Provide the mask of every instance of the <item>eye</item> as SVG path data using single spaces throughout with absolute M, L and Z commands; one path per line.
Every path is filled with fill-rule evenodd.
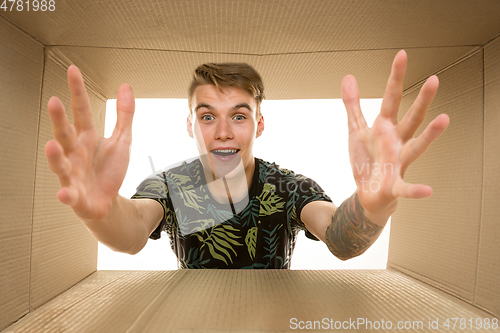
M 243 115 L 237 115 L 233 118 L 236 120 L 243 120 L 247 118 Z
M 201 115 L 201 120 L 205 121 L 209 121 L 214 119 L 214 117 L 212 115 L 206 114 L 202 116 Z

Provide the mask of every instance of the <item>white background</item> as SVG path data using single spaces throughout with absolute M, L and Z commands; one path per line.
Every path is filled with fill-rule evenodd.
M 265 123 L 265 129 L 261 137 L 256 140 L 254 146 L 254 156 L 270 162 L 275 162 L 285 168 L 313 179 L 323 188 L 337 207 L 356 190 L 349 161 L 348 150 L 348 135 L 346 111 L 341 100 L 289 100 L 287 101 L 264 101 L 261 108 Z M 198 155 L 194 140 L 188 136 L 186 129 L 186 118 L 188 114 L 187 99 L 136 99 L 136 110 L 133 126 L 133 139 L 130 162 L 127 174 L 119 193 L 125 197 L 131 197 L 135 192 L 136 186 L 145 178 L 152 173 L 149 156 L 158 170 Z M 324 243 L 310 240 L 301 232 L 299 236 L 291 263 L 291 269 L 385 269 L 387 261 L 390 225 L 390 221 L 379 239 L 365 254 L 347 261 L 341 261 L 332 255 Z M 99 243 L 98 262 L 98 270 L 172 270 L 177 269 L 176 257 L 170 247 L 167 234 L 163 232 L 160 240 L 149 240 L 145 248 L 139 253 L 133 256 L 114 252 L 103 245 Z M 381 99 L 361 100 L 362 110 L 370 127 L 380 109 Z M 116 122 L 116 100 L 108 100 L 105 127 L 105 138 L 110 136 Z

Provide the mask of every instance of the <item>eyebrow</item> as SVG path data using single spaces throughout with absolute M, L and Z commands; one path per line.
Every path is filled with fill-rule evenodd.
M 210 110 L 214 109 L 210 106 L 210 105 L 202 103 L 200 104 L 199 104 L 195 107 L 194 112 L 195 114 L 198 110 L 198 109 L 202 108 L 206 108 Z
M 241 108 L 245 108 L 249 110 L 251 112 L 253 112 L 252 108 L 246 103 L 240 103 L 233 107 L 233 110 L 236 110 Z
M 231 109 L 236 110 L 237 110 L 241 108 L 245 108 L 249 110 L 251 112 L 253 112 L 252 108 L 246 103 L 241 103 L 236 105 Z M 213 107 L 207 104 L 203 103 L 199 104 L 195 107 L 194 112 L 195 113 L 201 108 L 206 108 L 210 110 L 213 110 Z

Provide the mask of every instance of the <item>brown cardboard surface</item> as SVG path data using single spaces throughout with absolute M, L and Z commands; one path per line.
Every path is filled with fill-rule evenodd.
M 33 206 L 34 176 L 37 146 L 37 134 L 43 62 L 43 46 L 0 17 L 0 100 L 2 104 L 0 108 L 0 183 L 2 187 L 0 196 L 0 329 L 5 327 L 29 311 L 29 290 L 32 222 Z
M 56 195 L 60 187 L 57 177 L 48 169 L 44 148 L 47 141 L 53 139 L 52 126 L 48 113 L 47 106 L 48 100 L 54 95 L 58 96 L 66 107 L 68 118 L 73 121 L 66 71 L 69 65 L 65 59 L 57 57 L 48 49 L 45 63 L 41 109 L 38 152 L 35 189 L 32 246 L 31 289 L 31 309 L 36 308 L 72 286 L 96 270 L 97 260 L 97 241 L 93 238 L 80 220 L 73 213 L 70 208 L 61 204 L 57 199 Z M 105 99 L 97 93 L 91 81 L 87 83 L 94 121 L 99 132 L 103 133 L 105 109 Z
M 390 1 L 359 0 L 355 1 L 343 0 L 333 1 L 325 0 L 249 1 L 215 0 L 164 1 L 144 0 L 140 2 L 129 0 L 88 1 L 81 3 L 60 0 L 55 2 L 56 7 L 54 12 L 45 11 L 0 12 L 6 17 L 29 34 L 34 36 L 46 45 L 60 45 L 128 49 L 139 49 L 236 54 L 270 55 L 297 53 L 406 48 L 441 47 L 464 45 L 482 45 L 500 32 L 500 24 L 498 17 L 500 5 L 496 0 L 463 0 L 458 3 L 452 0 Z
M 405 182 L 430 185 L 433 189 L 433 197 L 421 200 L 400 200 L 397 212 L 392 216 L 388 266 L 400 269 L 412 276 L 422 279 L 472 303 L 476 278 L 478 242 L 481 217 L 481 206 L 483 150 L 483 55 L 481 51 L 466 60 L 439 74 L 440 88 L 428 111 L 426 119 L 415 135 L 419 135 L 428 123 L 441 113 L 447 113 L 450 118 L 450 124 L 445 132 L 405 173 Z M 417 96 L 419 90 L 413 90 L 404 96 L 401 106 L 399 118 L 403 116 Z
M 484 138 L 484 184 L 482 196 L 482 220 L 480 232 L 477 279 L 475 302 L 478 306 L 485 308 L 500 316 L 500 225 L 499 221 L 500 211 L 499 201 L 500 197 L 500 159 L 499 155 L 500 135 L 500 41 L 498 37 L 495 41 L 485 47 L 484 54 L 485 107 Z
M 431 0 L 399 2 L 314 0 L 272 1 L 194 0 L 177 2 L 137 1 L 115 1 L 88 1 L 83 4 L 56 0 L 56 10 L 52 12 L 0 12 L 19 27 L 45 44 L 59 47 L 72 53 L 71 59 L 80 66 L 92 68 L 97 75 L 91 75 L 105 91 L 106 98 L 116 98 L 116 88 L 123 82 L 130 82 L 136 89 L 137 97 L 185 98 L 187 83 L 195 66 L 208 61 L 245 61 L 255 65 L 264 75 L 268 99 L 340 98 L 339 84 L 344 74 L 355 74 L 360 84 L 362 98 L 377 98 L 382 96 L 388 69 L 396 50 L 406 48 L 413 62 L 405 82 L 405 88 L 448 65 L 485 43 L 500 32 L 500 23 L 496 14 L 500 11 L 500 4 L 493 0 L 462 0 L 458 6 L 453 0 L 435 2 Z M 104 80 L 114 84 L 106 85 Z
M 361 95 L 366 98 L 377 98 L 383 95 L 393 59 L 398 50 L 380 50 L 293 54 L 283 54 L 267 57 L 245 54 L 228 54 L 169 52 L 154 50 L 143 50 L 67 47 L 54 47 L 50 49 L 62 56 L 70 59 L 94 80 L 107 98 L 116 98 L 118 88 L 123 81 L 132 84 L 136 98 L 187 98 L 187 91 L 194 69 L 199 65 L 206 62 L 245 62 L 251 64 L 262 74 L 265 85 L 266 99 L 311 99 L 340 98 L 340 86 L 343 77 L 348 74 L 356 75 Z M 460 46 L 456 47 L 445 47 L 408 49 L 409 67 L 405 81 L 406 88 L 445 67 L 450 63 L 476 49 L 472 46 Z
M 393 331 L 399 321 L 405 322 L 422 321 L 423 327 L 402 330 L 410 332 L 450 332 L 443 325 L 447 318 L 464 318 L 472 320 L 473 325 L 459 331 L 464 332 L 481 332 L 474 325 L 485 318 L 491 320 L 491 316 L 462 302 L 415 281 L 398 272 L 386 270 L 327 271 L 249 270 L 180 270 L 160 272 L 99 271 L 2 332 L 132 332 L 237 331 L 288 331 L 300 321 L 319 321 L 319 325 L 335 325 L 335 321 L 348 322 L 349 328 L 355 331 Z M 394 329 L 370 329 L 362 325 L 381 325 L 382 320 L 387 324 L 390 320 Z M 429 321 L 439 320 L 439 329 L 429 329 Z M 360 326 L 351 326 L 350 322 L 357 322 L 360 317 Z
M 404 86 L 407 91 L 402 105 L 408 107 L 417 93 L 411 88 L 433 72 L 440 72 L 441 86 L 426 123 L 438 113 L 445 112 L 451 116 L 451 124 L 444 136 L 407 172 L 406 180 L 432 185 L 436 193 L 429 199 L 409 202 L 402 200 L 393 225 L 389 265 L 475 304 L 492 313 L 498 313 L 498 236 L 497 210 L 498 184 L 496 155 L 498 112 L 498 40 L 486 47 L 486 73 L 483 77 L 482 46 L 500 33 L 500 4 L 497 0 L 431 1 L 326 1 L 274 1 L 192 0 L 179 2 L 131 1 L 80 2 L 57 0 L 55 12 L 0 11 L 0 45 L 2 85 L 2 136 L 1 159 L 3 192 L 0 243 L 0 280 L 1 284 L 0 329 L 28 311 L 38 307 L 95 271 L 97 243 L 69 209 L 58 202 L 55 196 L 60 184 L 47 167 L 43 147 L 52 137 L 46 104 L 51 95 L 60 96 L 72 120 L 66 77 L 66 67 L 73 62 L 83 70 L 94 113 L 94 121 L 102 134 L 106 99 L 115 97 L 120 83 L 129 82 L 135 89 L 136 97 L 186 97 L 187 83 L 194 67 L 205 61 L 247 61 L 264 75 L 267 99 L 319 98 L 340 97 L 340 79 L 347 73 L 356 75 L 363 97 L 381 97 L 393 57 L 399 48 L 407 48 L 409 64 Z M 220 318 L 236 313 L 243 322 L 255 322 L 226 298 L 226 289 L 240 296 L 247 286 L 221 275 L 207 281 L 198 273 L 175 272 L 153 275 L 106 275 L 98 285 L 107 291 L 103 294 L 84 284 L 83 295 L 89 290 L 88 303 L 71 294 L 67 309 L 75 309 L 79 303 L 94 312 L 117 293 L 131 292 L 132 301 L 144 315 L 132 323 L 134 329 L 151 319 L 150 328 L 155 329 L 161 320 L 134 292 L 147 294 L 150 287 L 160 288 L 169 297 L 151 300 L 164 316 L 174 309 L 176 323 L 193 318 L 178 311 L 168 300 L 177 282 L 188 289 L 190 282 L 179 282 L 185 274 L 192 275 L 195 285 L 206 283 L 212 293 L 203 300 L 206 319 L 216 303 L 227 309 Z M 250 276 L 249 285 L 256 286 L 258 298 L 246 298 L 266 324 L 273 325 L 269 315 L 275 307 L 260 307 L 263 298 L 272 301 L 259 287 L 273 294 L 271 288 L 297 287 L 296 281 L 273 277 L 260 272 Z M 426 306 L 414 299 L 404 304 L 397 288 L 384 293 L 385 284 L 376 279 L 382 289 L 370 289 L 370 293 L 396 300 L 396 309 L 388 302 L 384 311 L 395 316 L 402 306 L 410 313 Z M 310 306 L 324 295 L 315 288 L 308 294 L 284 296 L 284 303 L 291 309 L 295 301 Z M 331 290 L 342 295 L 358 277 L 333 274 Z M 85 325 L 86 320 L 78 322 L 81 311 L 69 318 L 77 322 L 60 322 L 68 311 L 41 323 L 56 330 L 66 325 Z M 355 301 L 369 300 L 363 313 L 380 315 L 377 304 L 359 293 Z M 345 314 L 358 303 L 336 305 L 329 310 Z M 312 279 L 299 277 L 308 288 L 324 278 L 320 274 Z M 471 53 L 475 55 L 448 68 L 453 63 Z M 276 308 L 277 314 L 283 316 L 289 308 Z M 190 308 L 194 305 L 181 299 L 183 306 Z M 313 312 L 303 305 L 301 314 Z M 424 293 L 424 303 L 433 303 Z M 111 312 L 124 309 L 118 304 Z M 167 276 L 174 281 L 165 286 Z M 483 115 L 483 94 L 486 108 Z M 394 282 L 392 275 L 386 281 Z

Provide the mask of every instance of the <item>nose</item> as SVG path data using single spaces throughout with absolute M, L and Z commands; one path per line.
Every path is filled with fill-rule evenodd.
M 230 121 L 224 118 L 225 119 L 221 119 L 218 121 L 215 133 L 215 139 L 218 139 L 223 141 L 233 139 L 233 134 L 231 126 Z

